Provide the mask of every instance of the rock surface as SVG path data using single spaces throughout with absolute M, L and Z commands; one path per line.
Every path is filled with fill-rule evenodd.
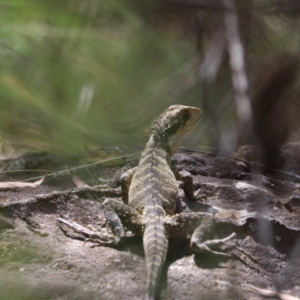
M 185 201 L 183 209 L 197 211 L 212 208 L 220 209 L 218 216 L 220 222 L 212 232 L 213 237 L 222 238 L 233 232 L 237 233 L 236 237 L 221 249 L 232 255 L 228 258 L 205 254 L 195 254 L 190 250 L 188 240 L 171 239 L 166 265 L 163 270 L 159 294 L 162 300 L 181 299 L 261 299 L 261 296 L 244 284 L 249 284 L 259 288 L 272 290 L 279 289 L 290 295 L 300 298 L 300 269 L 299 265 L 300 241 L 300 184 L 291 180 L 291 176 L 280 180 L 256 174 L 251 174 L 246 167 L 227 157 L 201 154 L 196 152 L 181 152 L 174 156 L 173 163 L 179 168 L 189 171 L 193 176 L 195 189 L 198 193 L 196 202 Z M 63 218 L 99 231 L 107 231 L 101 204 L 107 197 L 120 199 L 120 188 L 117 181 L 110 181 L 127 161 L 122 161 L 117 165 L 93 165 L 90 170 L 93 175 L 101 179 L 101 183 L 111 183 L 114 187 L 102 186 L 98 188 L 75 188 L 70 175 L 48 177 L 43 184 L 35 188 L 26 187 L 0 191 L 0 299 L 129 299 L 144 299 L 146 271 L 141 238 L 128 234 L 128 240 L 123 246 L 116 249 L 95 245 L 80 234 L 64 226 L 58 226 L 57 218 Z M 16 159 L 6 168 L 11 170 L 25 168 L 61 170 L 76 163 L 65 158 L 59 158 L 45 154 L 34 154 L 22 158 L 22 163 Z M 20 180 L 31 177 L 30 173 L 21 174 L 15 173 L 2 173 L 0 181 Z M 81 171 L 77 174 L 91 186 L 94 182 L 86 175 L 86 171 Z

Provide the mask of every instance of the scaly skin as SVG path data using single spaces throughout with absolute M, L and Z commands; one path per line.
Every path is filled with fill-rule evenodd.
M 109 234 L 95 233 L 88 229 L 84 229 L 83 233 L 102 245 L 111 246 L 117 246 L 125 237 L 125 227 L 137 235 L 143 235 L 143 240 L 147 270 L 146 300 L 154 300 L 162 267 L 165 261 L 168 245 L 168 236 L 184 237 L 191 235 L 190 245 L 193 251 L 200 252 L 207 252 L 227 257 L 231 255 L 211 250 L 210 247 L 219 246 L 235 236 L 234 233 L 224 239 L 206 240 L 206 235 L 210 232 L 215 220 L 213 213 L 203 212 L 189 212 L 175 213 L 176 205 L 178 196 L 176 179 L 170 167 L 170 158 L 175 153 L 182 141 L 194 128 L 201 119 L 201 110 L 197 108 L 179 105 L 172 105 L 152 124 L 152 134 L 143 152 L 138 166 L 126 172 L 121 176 L 122 194 L 123 202 L 113 199 L 106 199 L 103 203 L 102 207 L 108 223 L 113 233 Z M 183 170 L 177 174 L 182 180 L 185 186 L 184 190 L 190 200 L 196 200 L 193 191 L 192 175 Z M 83 227 L 73 222 L 69 222 L 60 218 L 60 221 L 74 228 L 76 232 L 81 231 Z
M 165 261 L 168 245 L 168 239 L 169 233 L 166 224 L 166 215 L 171 216 L 175 214 L 175 212 L 178 189 L 175 177 L 170 167 L 170 159 L 172 155 L 177 149 L 181 142 L 198 123 L 201 117 L 201 109 L 179 105 L 172 105 L 153 123 L 151 137 L 144 150 L 139 164 L 133 177 L 129 191 L 129 205 L 142 216 L 141 221 L 144 227 L 143 241 L 146 259 L 147 271 L 146 300 L 151 300 L 155 298 L 156 285 L 160 274 L 161 269 Z
M 154 300 L 160 273 L 166 257 L 169 236 L 181 236 L 192 235 L 190 245 L 193 250 L 199 252 L 205 251 L 220 255 L 225 255 L 210 249 L 211 246 L 215 246 L 225 242 L 235 235 L 219 240 L 205 241 L 205 236 L 211 229 L 214 219 L 211 213 L 199 212 L 185 212 L 175 215 L 176 204 L 178 196 L 176 179 L 170 167 L 170 158 L 175 153 L 182 141 L 200 121 L 201 115 L 201 110 L 197 108 L 179 105 L 172 105 L 152 124 L 152 134 L 143 152 L 138 166 L 126 172 L 121 178 L 123 203 L 113 199 L 106 199 L 103 204 L 103 210 L 114 235 L 102 235 L 100 243 L 104 245 L 117 245 L 125 236 L 125 227 L 138 235 L 143 235 L 143 240 L 147 270 L 146 300 Z M 184 181 L 188 180 L 188 176 L 184 175 Z M 185 192 L 193 197 L 193 192 Z M 190 181 L 189 187 L 193 186 Z
M 165 261 L 168 245 L 168 237 L 192 235 L 190 245 L 195 252 L 207 252 L 228 257 L 230 255 L 211 250 L 210 247 L 219 245 L 231 239 L 234 235 L 221 239 L 206 241 L 206 234 L 210 232 L 215 219 L 211 213 L 201 212 L 183 212 L 175 215 L 176 204 L 178 196 L 176 179 L 170 167 L 170 158 L 176 151 L 184 138 L 193 130 L 200 120 L 201 116 L 201 110 L 197 108 L 179 105 L 172 105 L 152 124 L 152 134 L 143 152 L 138 166 L 124 173 L 121 178 L 123 202 L 112 199 L 106 199 L 103 203 L 103 209 L 113 235 L 108 234 L 102 235 L 99 242 L 103 245 L 118 245 L 125 236 L 125 227 L 138 235 L 143 235 L 143 240 L 147 270 L 146 300 L 154 300 L 162 267 Z M 189 181 L 189 187 L 193 187 L 191 175 L 181 174 L 185 182 Z M 193 191 L 185 190 L 186 194 L 194 198 Z

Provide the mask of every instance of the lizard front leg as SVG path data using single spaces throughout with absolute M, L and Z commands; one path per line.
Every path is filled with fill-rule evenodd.
M 134 175 L 137 169 L 137 167 L 135 167 L 128 170 L 124 173 L 122 174 L 120 178 L 121 184 L 121 191 L 122 199 L 125 204 L 128 204 L 128 194 L 131 182 Z
M 194 191 L 193 178 L 190 172 L 189 172 L 185 170 L 182 170 L 175 173 L 177 179 L 182 181 L 182 187 L 186 196 L 187 197 L 189 201 L 195 201 L 197 195 L 195 195 Z

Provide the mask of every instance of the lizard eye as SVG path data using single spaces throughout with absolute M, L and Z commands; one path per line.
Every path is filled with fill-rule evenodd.
M 176 134 L 176 133 L 178 129 L 177 125 L 176 127 L 174 126 L 172 126 L 166 130 L 166 132 L 167 136 L 171 136 L 175 134 Z
M 184 121 L 187 121 L 188 120 L 190 116 L 189 112 L 185 111 L 184 110 L 183 116 L 184 117 L 182 117 Z

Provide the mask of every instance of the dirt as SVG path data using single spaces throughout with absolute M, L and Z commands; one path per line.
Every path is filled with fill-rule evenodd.
M 99 178 L 101 186 L 97 188 L 76 188 L 69 174 L 50 176 L 39 186 L 35 188 L 26 187 L 0 191 L 0 299 L 11 300 L 20 299 L 143 299 L 145 291 L 146 269 L 141 237 L 128 236 L 127 243 L 115 249 L 97 245 L 82 235 L 65 226 L 59 226 L 57 219 L 61 217 L 98 231 L 107 231 L 106 224 L 101 205 L 106 197 L 120 199 L 120 189 L 116 175 L 129 161 L 122 161 L 117 165 L 94 165 L 88 169 L 92 178 L 84 168 L 76 172 L 79 177 L 90 185 L 96 184 L 95 178 Z M 299 238 L 300 226 L 300 184 L 288 178 L 278 179 L 251 173 L 246 167 L 236 163 L 234 159 L 203 155 L 195 152 L 183 152 L 175 155 L 173 162 L 177 167 L 190 171 L 193 176 L 195 189 L 199 191 L 197 201 L 193 203 L 187 201 L 183 205 L 183 209 L 198 211 L 213 207 L 223 208 L 225 212 L 213 232 L 214 237 L 223 238 L 234 231 L 238 235 L 220 250 L 229 252 L 231 257 L 222 257 L 210 254 L 195 254 L 190 250 L 188 239 L 171 239 L 166 264 L 163 270 L 157 298 L 162 300 L 181 299 L 258 299 L 262 297 L 244 284 L 249 284 L 259 288 L 272 290 L 277 289 L 294 296 L 300 298 Z M 8 163 L 5 170 L 36 169 L 50 169 L 56 171 L 79 165 L 75 158 L 63 158 L 43 153 L 30 155 Z M 38 175 L 32 172 L 1 173 L 0 181 L 23 180 Z M 129 164 L 136 164 L 135 160 Z

